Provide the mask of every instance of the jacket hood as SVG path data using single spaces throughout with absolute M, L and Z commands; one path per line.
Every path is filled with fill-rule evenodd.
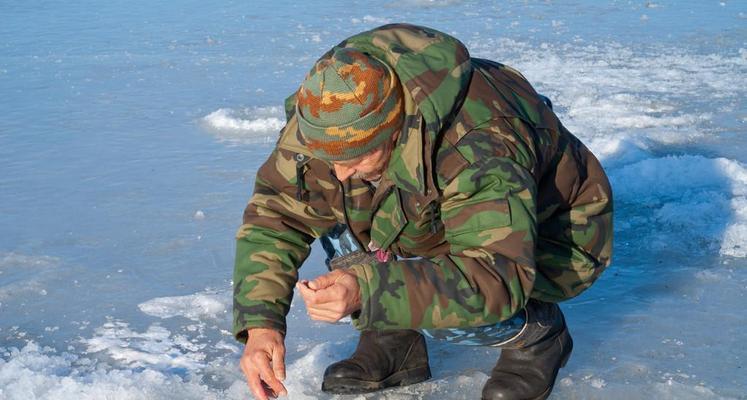
M 386 62 L 392 67 L 399 78 L 405 90 L 409 92 L 424 119 L 428 133 L 433 137 L 447 124 L 459 108 L 466 94 L 472 72 L 469 52 L 462 43 L 454 37 L 430 28 L 401 23 L 385 25 L 353 36 L 343 41 L 322 56 L 320 60 L 330 57 L 335 49 L 349 47 L 368 53 Z M 286 109 L 295 102 L 295 94 L 286 100 Z

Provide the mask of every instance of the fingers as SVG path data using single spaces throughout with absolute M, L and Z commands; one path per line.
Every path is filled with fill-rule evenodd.
M 307 303 L 310 303 L 316 305 L 321 305 L 327 303 L 333 302 L 337 302 L 343 299 L 345 290 L 343 287 L 337 286 L 332 286 L 321 290 L 314 292 Z
M 265 382 L 274 393 L 280 395 L 286 395 L 287 391 L 282 383 L 276 377 L 270 365 L 269 360 L 265 358 L 264 361 L 257 364 L 262 381 Z
M 300 282 L 297 285 L 299 291 L 305 302 L 308 315 L 314 320 L 325 322 L 336 322 L 360 308 L 359 288 L 355 275 L 339 270 L 337 270 L 319 277 L 314 281 L 308 283 Z M 314 290 L 312 286 L 322 287 Z
M 330 286 L 334 285 L 344 272 L 336 270 L 320 276 L 307 283 L 310 289 L 317 290 L 324 289 Z
M 350 278 L 344 274 L 341 274 L 336 277 L 333 282 L 337 282 L 319 289 L 313 289 L 312 286 L 313 281 L 305 285 L 301 283 L 297 284 L 300 293 L 307 304 L 320 304 L 339 301 L 345 298 L 350 288 L 348 280 L 356 278 Z M 328 283 L 328 278 L 324 278 L 324 283 Z
M 267 392 L 263 386 L 260 377 L 259 373 L 251 366 L 249 361 L 247 357 L 242 357 L 240 364 L 241 368 L 244 373 L 246 377 L 248 386 L 251 392 L 257 400 L 268 400 L 268 396 Z
M 332 313 L 339 313 L 341 314 L 345 312 L 347 308 L 347 304 L 343 301 L 334 301 L 318 304 L 311 304 L 307 305 L 307 311 L 325 312 Z
M 287 395 L 287 391 L 281 381 L 285 379 L 285 366 L 284 362 L 285 350 L 282 334 L 276 331 L 258 328 L 249 331 L 249 335 L 245 349 L 240 361 L 241 369 L 246 377 L 249 388 L 257 400 L 266 400 L 270 397 L 274 398 L 280 395 Z
M 348 314 L 342 313 L 344 312 L 325 310 L 319 310 L 311 309 L 313 310 L 308 310 L 308 314 L 311 319 L 318 321 L 332 323 L 337 322 Z
M 336 287 L 328 287 L 324 289 L 314 290 L 310 288 L 310 284 L 306 285 L 300 283 L 296 285 L 299 291 L 308 307 L 310 305 L 318 304 L 336 300 L 339 299 L 339 293 L 335 293 L 338 291 Z
M 296 284 L 297 288 L 308 308 L 311 303 L 312 305 L 315 301 L 315 292 L 311 289 L 305 284 L 300 282 Z
M 277 346 L 273 349 L 272 358 L 272 365 L 274 374 L 280 381 L 284 381 L 286 377 L 284 360 L 285 356 L 285 351 L 284 347 Z

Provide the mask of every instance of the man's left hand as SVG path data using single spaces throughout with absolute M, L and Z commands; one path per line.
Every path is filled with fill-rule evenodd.
M 360 288 L 355 274 L 345 270 L 339 269 L 318 277 L 311 281 L 300 281 L 296 285 L 306 304 L 308 314 L 314 320 L 333 323 L 360 309 L 361 305 L 360 296 Z

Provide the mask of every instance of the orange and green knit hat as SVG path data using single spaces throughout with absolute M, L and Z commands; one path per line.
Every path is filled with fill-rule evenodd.
M 316 156 L 327 161 L 339 161 L 353 159 L 375 149 L 394 134 L 402 125 L 404 116 L 402 95 L 396 75 L 386 63 L 371 56 L 350 48 L 342 48 L 334 51 L 331 56 L 317 62 L 297 92 L 296 112 L 300 130 L 308 149 Z

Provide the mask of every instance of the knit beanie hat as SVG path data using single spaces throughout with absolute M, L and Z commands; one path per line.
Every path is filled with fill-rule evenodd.
M 296 112 L 300 130 L 308 149 L 316 156 L 327 161 L 339 161 L 353 159 L 375 149 L 394 134 L 401 126 L 404 118 L 402 94 L 397 76 L 386 63 L 354 49 L 336 49 L 329 58 L 318 61 L 301 86 L 297 94 Z

